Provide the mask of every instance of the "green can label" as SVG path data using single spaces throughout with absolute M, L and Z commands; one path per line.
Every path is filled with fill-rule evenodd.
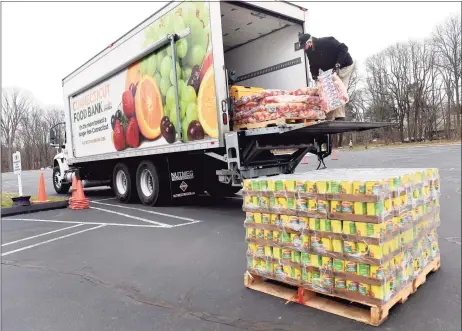
M 344 261 L 340 259 L 333 259 L 333 267 L 334 271 L 339 272 L 343 272 L 344 270 Z
M 325 225 L 325 231 L 330 232 L 332 232 L 331 224 L 331 220 L 330 219 L 326 219 L 325 221 L 324 219 Z
M 284 185 L 283 181 L 279 180 L 278 180 L 276 181 L 275 182 L 275 191 L 279 192 L 283 191 L 284 187 Z
M 330 184 L 330 189 L 331 193 L 341 193 L 341 187 L 340 183 L 335 181 L 331 181 Z
M 283 232 L 282 235 L 282 242 L 285 243 L 290 243 L 290 234 L 285 232 Z
M 349 282 L 348 286 L 348 290 L 354 292 L 358 291 L 358 283 L 356 282 L 350 281 L 352 282 Z
M 301 253 L 297 251 L 292 251 L 291 254 L 291 258 L 292 262 L 296 263 L 300 263 L 300 259 Z
M 289 198 L 291 197 L 287 198 L 287 208 L 290 209 L 295 209 L 295 199 L 293 198 Z
M 356 228 L 356 224 L 354 222 L 350 222 L 349 225 L 349 232 L 350 230 L 349 234 L 355 235 L 357 232 Z
M 360 276 L 364 276 L 369 277 L 370 275 L 370 265 L 368 264 L 362 264 L 361 262 L 358 266 L 358 273 Z
M 267 180 L 261 180 L 260 183 L 260 190 L 263 191 L 267 191 L 268 189 L 268 184 Z
M 335 287 L 339 289 L 344 289 L 346 288 L 346 284 L 345 280 L 341 279 L 336 279 L 335 282 Z
M 309 265 L 310 263 L 310 257 L 309 253 L 302 252 L 301 255 L 301 263 L 305 265 Z

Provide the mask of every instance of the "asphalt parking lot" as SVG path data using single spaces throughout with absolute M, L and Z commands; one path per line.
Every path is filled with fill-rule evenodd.
M 440 169 L 441 183 L 441 225 L 438 230 L 441 255 L 441 269 L 427 278 L 427 282 L 404 304 L 395 306 L 384 324 L 375 328 L 317 310 L 295 304 L 285 304 L 284 300 L 246 289 L 243 284 L 243 275 L 246 269 L 244 215 L 241 209 L 242 200 L 237 196 L 218 205 L 206 196 L 198 198 L 194 205 L 149 208 L 138 204 L 118 204 L 108 189 L 91 189 L 84 191 L 91 201 L 89 210 L 77 211 L 63 209 L 5 218 L 1 221 L 2 243 L 2 330 L 219 330 L 323 330 L 327 331 L 386 330 L 461 330 L 461 221 L 461 146 L 420 147 L 346 152 L 339 151 L 335 161 L 329 159 L 326 163 L 329 168 L 350 167 L 436 167 Z M 36 194 L 40 170 L 23 173 L 24 193 Z M 2 187 L 4 191 L 14 191 L 16 180 L 13 174 L 2 174 Z M 317 167 L 316 159 L 309 156 L 307 165 L 301 165 L 297 171 L 303 172 Z M 47 194 L 54 194 L 51 179 L 51 169 L 46 169 L 45 173 Z

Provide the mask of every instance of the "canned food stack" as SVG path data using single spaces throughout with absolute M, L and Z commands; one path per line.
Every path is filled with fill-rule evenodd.
M 246 235 L 248 244 L 247 267 L 249 273 L 315 291 L 374 305 L 383 304 L 401 289 L 414 280 L 431 261 L 439 256 L 439 252 L 436 229 L 440 222 L 439 213 L 439 169 L 407 169 L 385 168 L 381 169 L 330 169 L 326 171 L 313 171 L 301 174 L 285 175 L 244 180 L 244 203 Z

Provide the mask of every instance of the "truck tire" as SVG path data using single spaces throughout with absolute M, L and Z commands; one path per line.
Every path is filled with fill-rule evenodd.
M 69 192 L 70 184 L 64 183 L 58 179 L 57 176 L 58 175 L 60 174 L 60 170 L 59 167 L 54 167 L 53 170 L 53 176 L 52 174 L 53 181 L 53 185 L 56 192 L 56 193 L 61 194 L 66 194 Z
M 136 173 L 136 187 L 139 198 L 143 205 L 153 206 L 158 202 L 160 190 L 160 185 L 158 173 L 156 166 L 150 161 L 142 161 L 138 166 Z
M 117 198 L 121 202 L 127 202 L 132 201 L 135 196 L 136 198 L 136 187 L 134 177 L 125 163 L 120 162 L 115 165 L 113 172 L 113 177 L 112 181 L 113 185 L 113 191 Z

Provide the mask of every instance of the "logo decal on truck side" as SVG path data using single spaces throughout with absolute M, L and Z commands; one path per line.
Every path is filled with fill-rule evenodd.
M 172 181 L 176 181 L 194 179 L 194 175 L 193 170 L 186 170 L 188 171 L 172 172 L 171 175 L 171 179 Z

